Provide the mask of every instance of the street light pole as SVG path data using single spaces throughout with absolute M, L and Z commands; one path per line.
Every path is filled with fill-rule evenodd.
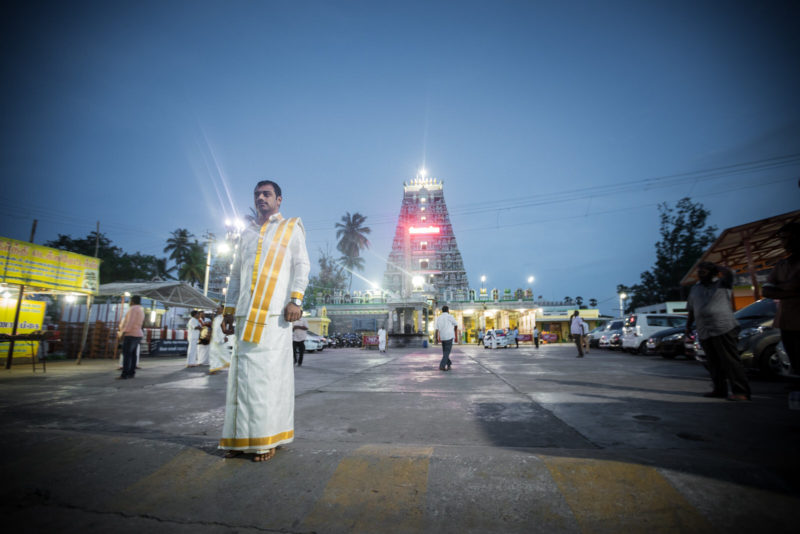
M 208 243 L 208 250 L 206 264 L 205 268 L 204 287 L 204 296 L 207 296 L 209 277 L 210 271 L 211 257 L 212 247 L 214 236 L 211 232 L 207 233 Z
M 627 297 L 627 294 L 623 292 L 624 293 L 620 293 L 619 297 L 620 301 L 620 318 L 624 318 L 624 309 L 623 305 L 624 299 L 628 298 Z

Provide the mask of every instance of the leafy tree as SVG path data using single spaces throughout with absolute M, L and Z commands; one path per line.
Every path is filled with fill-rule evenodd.
M 577 296 L 576 298 L 575 296 L 575 303 L 579 308 L 583 308 L 583 299 L 581 296 Z
M 717 228 L 713 226 L 707 226 L 707 221 L 710 211 L 705 209 L 701 203 L 693 203 L 689 197 L 684 197 L 677 202 L 674 208 L 665 203 L 659 204 L 660 220 L 660 240 L 655 244 L 656 252 L 656 262 L 651 270 L 641 273 L 639 283 L 627 289 L 629 300 L 628 309 L 671 300 L 685 300 L 685 293 L 679 282 L 715 239 Z
M 347 276 L 343 269 L 329 251 L 320 249 L 318 262 L 319 266 L 319 274 L 309 277 L 309 285 L 306 292 L 313 300 L 318 296 L 322 298 L 332 295 L 337 290 L 344 290 L 347 282 Z
M 186 262 L 187 258 L 191 251 L 192 243 L 189 241 L 195 236 L 186 229 L 179 228 L 171 232 L 171 237 L 166 240 L 167 246 L 164 247 L 163 252 L 171 252 L 169 258 L 175 261 L 178 266 Z
M 571 305 L 573 301 L 573 300 L 570 296 L 566 296 L 565 298 L 564 296 L 563 302 L 567 305 Z
M 206 256 L 206 252 L 203 246 L 195 240 L 194 242 L 190 243 L 188 253 L 179 269 L 179 279 L 187 281 L 193 286 L 203 282 L 205 277 Z
M 107 283 L 119 281 L 148 281 L 160 276 L 167 271 L 159 269 L 160 265 L 166 266 L 166 259 L 139 253 L 129 254 L 113 244 L 105 234 L 92 231 L 84 238 L 73 238 L 69 235 L 58 234 L 58 238 L 45 243 L 46 246 L 90 256 L 95 256 L 95 249 L 97 245 L 97 256 L 101 261 L 99 271 L 100 283 Z
M 592 308 L 596 308 L 598 303 L 597 299 L 593 298 L 590 298 L 589 302 L 589 306 Z
M 352 288 L 352 272 L 354 269 L 363 270 L 364 263 L 364 259 L 360 257 L 361 251 L 369 247 L 370 243 L 366 236 L 372 230 L 368 227 L 363 225 L 367 217 L 358 213 L 351 214 L 348 212 L 341 218 L 341 222 L 337 222 L 335 226 L 337 229 L 336 236 L 338 240 L 337 248 L 343 255 L 339 261 L 342 265 L 350 271 L 348 291 Z

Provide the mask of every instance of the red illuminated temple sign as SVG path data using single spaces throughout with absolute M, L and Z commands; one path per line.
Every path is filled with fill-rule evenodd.
M 440 234 L 440 227 L 436 226 L 428 226 L 426 227 L 409 227 L 409 234 Z

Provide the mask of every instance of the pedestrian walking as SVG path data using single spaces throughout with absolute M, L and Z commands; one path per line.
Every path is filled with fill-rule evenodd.
M 131 297 L 131 305 L 119 326 L 118 337 L 122 338 L 123 366 L 119 379 L 131 379 L 135 377 L 137 349 L 143 335 L 144 311 L 141 305 L 141 297 L 137 295 Z
M 443 355 L 438 369 L 442 371 L 447 371 L 451 369 L 451 361 L 449 357 L 453 343 L 457 342 L 458 328 L 458 324 L 455 318 L 449 314 L 449 307 L 445 305 L 442 308 L 442 312 L 436 321 L 436 336 L 437 342 L 441 342 Z
M 261 181 L 255 187 L 254 200 L 257 217 L 241 234 L 237 253 L 232 267 L 224 311 L 223 332 L 237 337 L 228 376 L 225 415 L 219 448 L 227 451 L 225 456 L 230 458 L 243 453 L 252 453 L 254 462 L 268 461 L 274 456 L 276 447 L 294 441 L 294 368 L 292 362 L 292 323 L 302 316 L 303 295 L 308 283 L 310 264 L 306 247 L 305 231 L 300 218 L 285 219 L 279 211 L 282 200 L 281 187 L 273 181 Z
M 540 334 L 538 329 L 535 325 L 532 332 L 532 335 L 535 346 L 537 350 L 539 347 L 539 334 Z
M 379 352 L 384 353 L 386 352 L 387 338 L 387 333 L 384 327 L 382 325 L 378 331 Z
M 749 384 L 743 367 L 739 358 L 737 343 L 739 325 L 733 314 L 732 305 L 733 274 L 730 269 L 710 262 L 701 262 L 698 267 L 699 281 L 691 288 L 687 302 L 688 318 L 686 326 L 686 334 L 691 335 L 691 325 L 696 322 L 697 336 L 706 355 L 709 370 L 714 388 L 703 396 L 725 398 L 734 401 L 743 401 L 750 400 L 751 394 Z M 730 383 L 731 395 L 727 394 Z
M 294 364 L 298 366 L 302 366 L 303 359 L 305 348 L 305 342 L 307 338 L 308 326 L 308 321 L 303 317 L 300 318 L 292 323 L 292 338 L 293 348 Z

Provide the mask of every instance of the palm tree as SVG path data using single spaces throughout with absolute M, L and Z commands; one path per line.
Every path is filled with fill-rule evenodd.
M 577 296 L 576 298 L 575 296 L 575 303 L 579 308 L 581 307 L 583 303 L 583 299 L 581 296 Z
M 590 307 L 595 308 L 597 307 L 597 299 L 593 298 L 592 297 L 589 301 L 589 303 Z
M 371 232 L 370 228 L 362 225 L 366 221 L 366 217 L 357 212 L 353 214 L 347 213 L 341 217 L 341 222 L 337 222 L 335 226 L 337 229 L 336 236 L 339 241 L 336 248 L 344 255 L 339 260 L 341 264 L 350 270 L 350 280 L 348 290 L 350 290 L 352 285 L 352 269 L 364 270 L 364 260 L 360 256 L 361 250 L 368 248 L 370 243 L 366 236 Z
M 563 302 L 567 305 L 571 305 L 572 303 L 572 299 L 570 296 L 566 296 L 565 298 L 564 296 Z
M 195 240 L 194 242 L 189 244 L 189 251 L 185 260 L 180 267 L 179 272 L 179 279 L 190 282 L 190 284 L 194 285 L 203 281 L 205 276 L 206 256 L 206 252 L 203 246 Z
M 152 265 L 153 275 L 154 273 L 154 278 L 158 278 L 162 280 L 175 280 L 174 271 L 176 270 L 176 266 L 167 267 L 167 258 L 156 258 Z
M 185 263 L 190 252 L 192 244 L 189 240 L 195 236 L 188 231 L 189 230 L 179 228 L 172 232 L 170 238 L 166 241 L 167 245 L 163 250 L 163 252 L 171 252 L 169 258 L 175 261 L 176 265 L 180 265 Z

